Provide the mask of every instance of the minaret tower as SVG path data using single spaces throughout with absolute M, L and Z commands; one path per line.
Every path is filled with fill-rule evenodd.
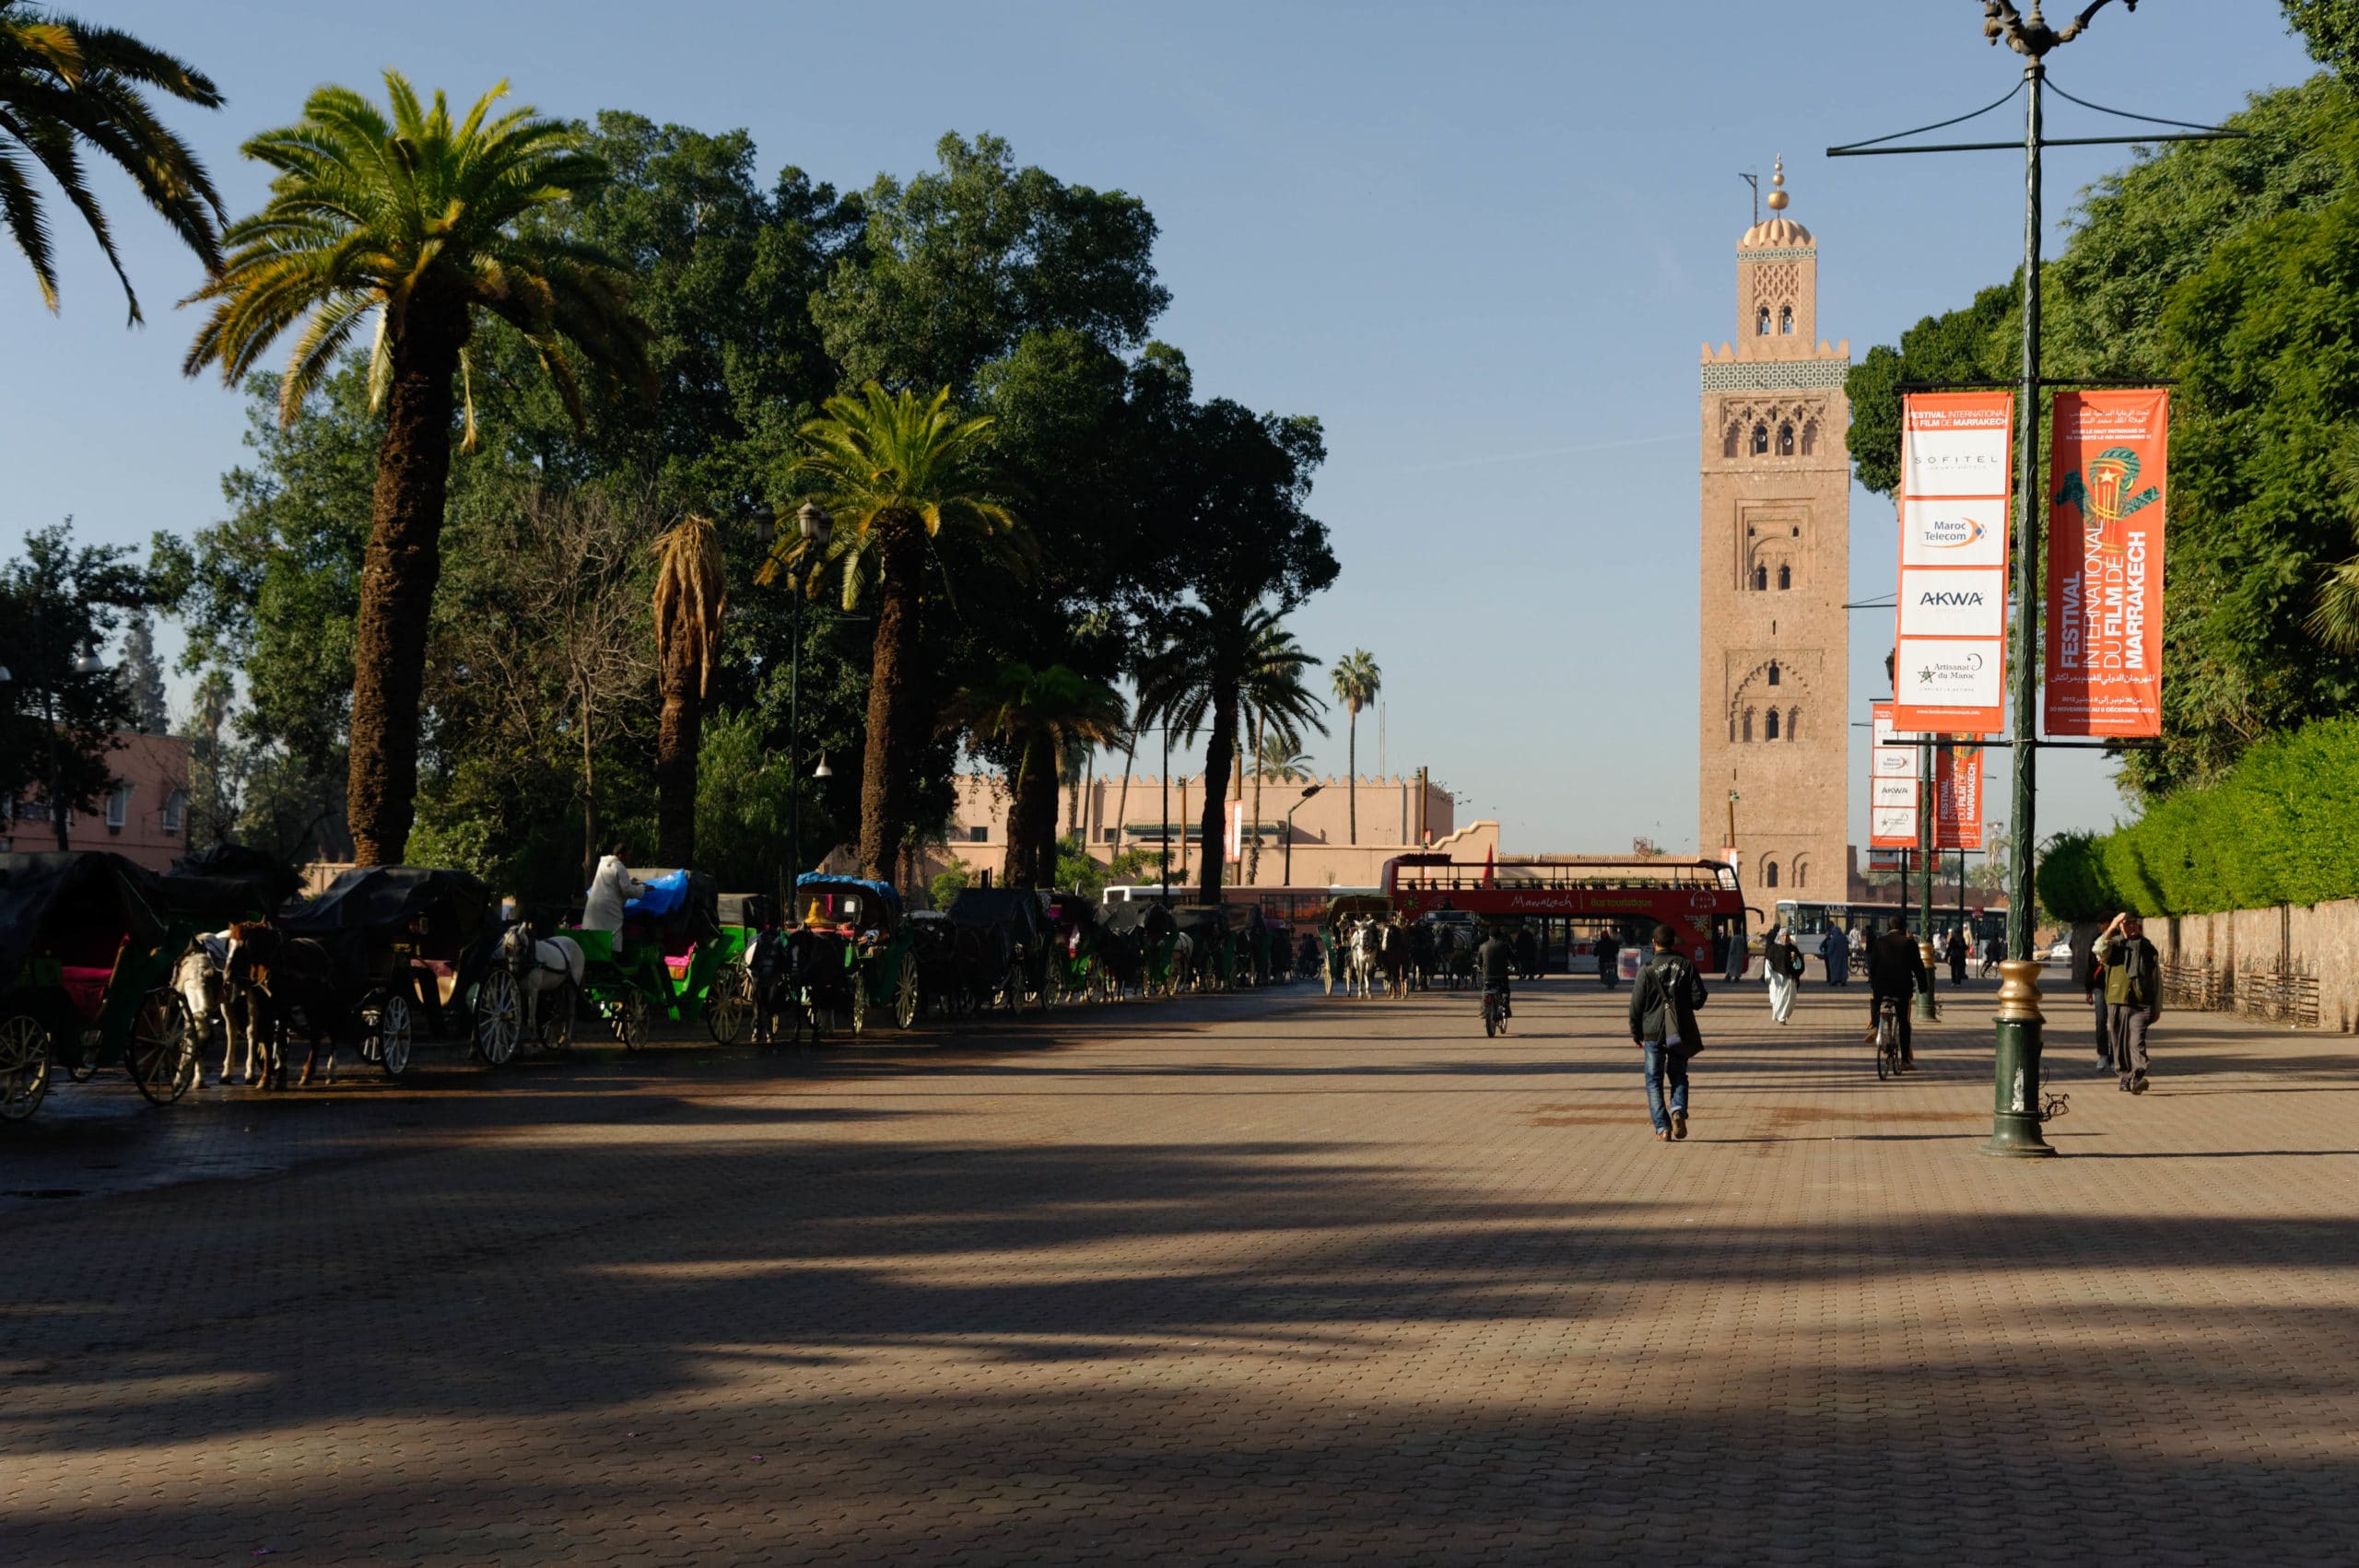
M 1737 334 L 1733 345 L 1706 345 L 1702 357 L 1699 849 L 1708 856 L 1734 851 L 1747 904 L 1766 921 L 1779 898 L 1841 902 L 1847 895 L 1848 728 L 1847 598 L 1848 549 L 1848 340 L 1831 346 L 1815 337 L 1818 247 L 1810 230 L 1785 215 L 1790 200 L 1779 158 L 1766 201 L 1771 215 L 1746 231 L 1736 249 Z M 1734 844 L 1728 844 L 1733 791 Z

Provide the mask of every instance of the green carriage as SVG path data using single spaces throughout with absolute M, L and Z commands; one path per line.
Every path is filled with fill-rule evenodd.
M 1111 902 L 1103 910 L 1100 952 L 1117 996 L 1133 989 L 1143 995 L 1168 994 L 1171 988 L 1171 964 L 1180 928 L 1168 907 L 1156 899 L 1134 899 Z
M 731 1044 L 743 1030 L 750 1013 L 750 985 L 744 960 L 746 935 L 723 931 L 718 886 L 712 878 L 687 869 L 630 868 L 629 874 L 644 890 L 625 903 L 620 930 L 569 928 L 563 933 L 580 944 L 585 960 L 581 992 L 618 1042 L 633 1052 L 645 1047 L 657 1021 L 702 1022 L 717 1044 Z
M 181 1099 L 196 1078 L 197 1048 L 188 1008 L 170 981 L 194 929 L 158 913 L 152 874 L 108 851 L 0 854 L 0 1121 L 23 1121 L 39 1110 L 59 1067 L 78 1082 L 110 1061 L 122 1064 L 144 1096 L 159 1106 Z
M 823 972 L 839 965 L 844 973 L 841 987 L 825 982 L 809 988 L 808 1006 L 834 1004 L 855 1034 L 864 1033 L 873 1022 L 888 1017 L 899 1029 L 912 1028 L 921 1014 L 924 995 L 910 925 L 898 890 L 888 883 L 821 873 L 804 873 L 797 878 L 795 897 L 804 932 L 818 944 L 816 962 Z
M 1190 939 L 1192 950 L 1189 974 L 1172 977 L 1200 989 L 1226 990 L 1236 983 L 1241 944 L 1239 929 L 1232 924 L 1226 907 L 1217 905 L 1179 906 L 1170 912 L 1181 933 Z
M 1049 1000 L 1098 1000 L 1109 994 L 1110 979 L 1103 953 L 1104 932 L 1099 906 L 1078 893 L 1050 892 L 1042 896 L 1042 915 L 1046 929 L 1046 995 Z

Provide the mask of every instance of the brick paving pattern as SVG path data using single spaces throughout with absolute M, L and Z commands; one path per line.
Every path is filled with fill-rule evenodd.
M 1989 987 L 1919 1034 L 1921 1074 L 1879 1085 L 1859 1036 L 1865 994 L 1810 989 L 1790 1028 L 1770 1025 L 1760 985 L 1716 989 L 1688 1141 L 1654 1143 L 1617 996 L 1561 981 L 1526 989 L 1514 1036 L 1485 1040 L 1470 996 L 1367 1003 L 1295 995 L 1094 1010 L 954 1041 L 874 1037 L 827 1055 L 769 1059 L 686 1047 L 489 1075 L 444 1066 L 397 1090 L 349 1067 L 334 1093 L 137 1109 L 121 1084 L 60 1088 L 41 1124 L 0 1143 L 0 1563 L 1307 1563 L 2349 1562 L 2359 1558 L 2359 1227 L 2358 1063 L 2348 1039 L 2176 1016 L 2158 1029 L 2155 1092 L 2133 1100 L 2091 1072 L 2079 1011 L 2058 1004 L 2049 1063 L 2073 1097 L 2050 1163 L 1989 1161 Z

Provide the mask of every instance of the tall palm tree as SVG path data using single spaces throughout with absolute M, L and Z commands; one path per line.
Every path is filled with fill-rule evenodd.
M 1007 826 L 1008 853 L 1003 879 L 1010 886 L 1050 886 L 1057 868 L 1056 834 L 1057 797 L 1060 771 L 1077 777 L 1081 749 L 1112 742 L 1121 736 L 1126 710 L 1121 696 L 1110 686 L 1058 663 L 1040 670 L 1018 661 L 1004 661 L 983 679 L 957 693 L 944 708 L 942 727 L 1007 747 L 1014 754 Z
M 1365 706 L 1374 702 L 1381 688 L 1381 673 L 1370 653 L 1364 649 L 1356 649 L 1336 661 L 1332 672 L 1332 686 L 1336 696 L 1348 712 L 1349 758 L 1347 768 L 1348 816 L 1349 841 L 1356 845 L 1356 720 Z
M 1262 787 L 1269 770 L 1262 765 L 1266 742 L 1282 741 L 1298 753 L 1303 730 L 1326 734 L 1326 725 L 1320 717 L 1325 706 L 1305 685 L 1302 675 L 1319 663 L 1303 651 L 1291 633 L 1273 622 L 1254 639 L 1240 683 L 1240 708 L 1250 720 L 1255 761 L 1251 818 L 1254 831 L 1246 853 L 1245 882 L 1257 882 L 1261 837 Z
M 948 524 L 1007 542 L 1017 538 L 1015 521 L 1005 508 L 986 497 L 986 462 L 994 423 L 989 416 L 966 418 L 951 407 L 947 387 L 925 401 L 907 390 L 891 394 L 871 380 L 858 396 L 833 396 L 802 430 L 804 450 L 793 468 L 814 483 L 837 522 L 830 553 L 843 557 L 847 603 L 872 577 L 877 590 L 862 800 L 860 858 L 864 876 L 891 876 L 910 823 L 915 770 L 932 718 L 914 658 L 920 628 L 921 575 L 929 543 Z
M 1168 616 L 1161 643 L 1140 677 L 1138 694 L 1141 726 L 1164 722 L 1177 738 L 1191 742 L 1200 731 L 1207 735 L 1199 880 L 1199 898 L 1207 904 L 1219 902 L 1225 865 L 1223 822 L 1226 779 L 1236 761 L 1240 718 L 1251 702 L 1254 711 L 1275 712 L 1284 707 L 1283 688 L 1288 673 L 1298 689 L 1300 672 L 1317 664 L 1283 628 L 1276 612 L 1256 603 L 1238 607 L 1186 605 Z M 1317 728 L 1315 700 L 1303 689 L 1304 721 Z
M 399 861 L 414 818 L 419 697 L 456 417 L 464 428 L 459 450 L 473 451 L 476 421 L 467 376 L 468 343 L 479 311 L 508 321 L 533 345 L 575 420 L 582 420 L 582 380 L 616 375 L 650 388 L 650 330 L 629 308 L 627 276 L 604 252 L 560 236 L 543 218 L 608 177 L 578 129 L 522 108 L 487 119 L 507 85 L 496 86 L 455 125 L 440 92 L 426 109 L 402 75 L 386 72 L 391 115 L 349 88 L 327 86 L 312 92 L 300 123 L 252 137 L 242 151 L 276 170 L 268 203 L 223 234 L 230 252 L 221 273 L 191 298 L 215 303 L 183 365 L 190 375 L 217 363 L 233 385 L 279 335 L 307 315 L 280 385 L 281 421 L 289 421 L 366 321 L 374 320 L 370 398 L 385 410 L 357 625 L 346 806 L 357 856 L 364 864 Z
M 119 256 L 108 221 L 87 181 L 81 155 L 85 147 L 119 168 L 210 272 L 220 266 L 217 228 L 224 214 L 210 178 L 192 149 L 156 119 L 144 88 L 206 108 L 218 108 L 224 99 L 211 80 L 194 67 L 118 29 L 93 26 L 14 0 L 0 0 L 0 221 L 33 271 L 42 299 L 53 312 L 58 309 L 57 282 L 48 225 L 30 174 L 35 164 L 47 172 L 85 223 L 123 286 L 133 324 L 144 318 Z
M 701 735 L 701 708 L 715 662 L 726 604 L 724 565 L 719 531 L 710 519 L 690 515 L 660 536 L 653 545 L 658 563 L 653 608 L 661 705 L 656 761 L 658 862 L 669 867 L 694 863 L 698 766 Z

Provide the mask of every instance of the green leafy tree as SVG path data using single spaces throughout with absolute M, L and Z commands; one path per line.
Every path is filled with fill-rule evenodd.
M 578 420 L 582 382 L 613 374 L 645 382 L 648 331 L 628 308 L 625 275 L 602 253 L 531 221 L 607 178 L 577 130 L 521 109 L 490 118 L 503 84 L 454 123 L 440 93 L 426 107 L 399 73 L 386 73 L 390 114 L 349 88 L 323 87 L 310 97 L 300 123 L 253 137 L 242 150 L 276 170 L 270 202 L 224 232 L 229 252 L 220 274 L 191 298 L 214 304 L 185 362 L 190 374 L 217 364 L 233 385 L 280 334 L 306 317 L 280 386 L 281 421 L 290 421 L 365 323 L 376 323 L 370 375 L 371 403 L 384 409 L 355 641 L 346 812 L 357 856 L 369 864 L 399 862 L 415 816 L 420 696 L 456 426 L 462 451 L 476 444 L 473 396 L 456 396 L 478 312 L 499 317 L 526 340 Z
M 120 545 L 74 545 L 70 521 L 31 532 L 25 540 L 23 556 L 0 567 L 0 664 L 9 674 L 0 692 L 0 802 L 15 802 L 36 788 L 47 805 L 58 849 L 67 848 L 68 813 L 93 810 L 112 781 L 107 759 L 135 716 L 130 693 L 115 673 L 100 666 L 98 650 L 126 611 L 136 611 L 149 601 L 148 582 Z
M 1334 695 L 1347 712 L 1348 757 L 1347 769 L 1347 803 L 1349 841 L 1356 845 L 1356 720 L 1363 708 L 1375 702 L 1381 689 L 1381 673 L 1371 653 L 1364 649 L 1356 649 L 1337 661 L 1330 675 Z
M 211 80 L 187 64 L 119 29 L 90 25 L 19 0 L 0 0 L 0 223 L 28 262 L 45 304 L 58 309 L 57 277 L 49 226 L 33 170 L 44 170 L 84 222 L 122 284 L 133 324 L 144 317 L 115 246 L 112 229 L 88 181 L 82 155 L 89 151 L 119 170 L 209 271 L 220 265 L 217 228 L 222 207 L 209 177 L 191 147 L 156 118 L 149 91 L 207 108 L 218 108 L 223 100 Z
M 945 530 L 1013 536 L 1015 517 L 990 496 L 986 462 L 992 424 L 988 417 L 963 417 L 951 407 L 946 388 L 925 401 L 908 392 L 891 394 L 872 381 L 860 397 L 834 396 L 804 429 L 805 451 L 794 467 L 837 519 L 831 551 L 843 559 L 847 605 L 872 573 L 877 588 L 861 803 L 860 859 L 864 876 L 889 877 L 896 872 L 914 813 L 913 778 L 933 719 L 933 699 L 912 658 L 921 635 L 921 579 L 929 543 Z
M 1003 748 L 1012 758 L 1006 834 L 1009 845 L 1003 879 L 1010 886 L 1063 885 L 1056 842 L 1057 791 L 1061 769 L 1074 747 L 1112 743 L 1121 735 L 1127 708 L 1114 688 L 1059 664 L 1039 669 L 1012 660 L 998 665 L 987 677 L 956 694 L 945 707 L 941 722 L 946 727 Z
M 2283 7 L 2291 30 L 2303 37 L 2312 56 L 2347 79 L 2359 79 L 2359 0 L 2284 0 Z

